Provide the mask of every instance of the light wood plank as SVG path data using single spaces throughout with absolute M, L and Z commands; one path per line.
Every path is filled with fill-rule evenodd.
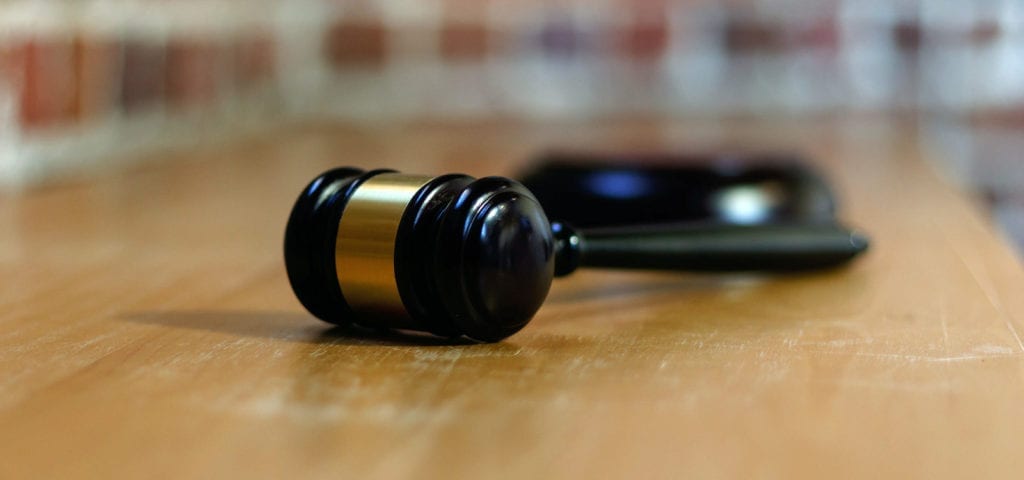
M 312 125 L 224 146 L 158 157 L 143 167 L 0 199 L 0 478 L 291 478 L 478 478 L 926 477 L 1017 478 L 1024 465 L 1020 441 L 1024 428 L 1024 298 L 1021 266 L 972 202 L 928 167 L 913 125 L 870 118 L 846 121 L 617 122 L 536 125 L 427 125 L 374 129 Z M 620 149 L 714 148 L 783 149 L 807 152 L 839 187 L 843 216 L 872 235 L 872 252 L 846 270 L 773 279 L 592 271 L 559 281 L 533 324 L 505 342 L 491 345 L 417 344 L 396 336 L 362 337 L 320 323 L 303 311 L 288 287 L 280 254 L 284 223 L 297 191 L 317 172 L 336 165 L 387 166 L 413 173 L 513 174 L 529 156 L 551 146 Z

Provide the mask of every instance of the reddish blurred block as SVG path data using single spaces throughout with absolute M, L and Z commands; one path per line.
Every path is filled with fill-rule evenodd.
M 896 45 L 903 50 L 914 51 L 919 50 L 923 40 L 923 32 L 921 27 L 917 22 L 904 21 L 897 24 L 892 31 L 893 39 Z
M 667 48 L 669 39 L 668 25 L 664 16 L 656 16 L 648 18 L 635 19 L 625 25 L 617 32 L 616 40 L 618 54 L 634 60 L 651 60 L 662 56 Z
M 75 83 L 72 71 L 70 42 L 57 38 L 33 38 L 14 42 L 5 54 L 4 73 L 9 82 L 18 92 L 18 117 L 21 127 L 26 130 L 35 130 L 65 123 L 73 119 L 73 103 Z
M 232 77 L 234 85 L 240 88 L 246 88 L 272 80 L 275 75 L 276 65 L 276 50 L 272 36 L 266 32 L 259 33 L 243 36 L 237 39 L 232 49 Z
M 798 47 L 819 49 L 823 49 L 833 51 L 838 49 L 839 41 L 839 30 L 834 17 L 825 17 L 817 20 L 799 28 L 794 34 L 794 42 Z
M 119 72 L 119 56 L 121 52 L 120 45 L 113 39 L 90 36 L 78 35 L 74 40 L 72 61 L 76 85 L 73 103 L 73 112 L 76 119 L 83 121 L 105 115 L 113 109 Z
M 764 22 L 745 19 L 735 19 L 728 22 L 725 29 L 725 45 L 730 53 L 745 53 L 756 52 L 777 53 L 785 50 L 787 33 L 782 25 L 777 25 Z
M 212 103 L 218 97 L 222 67 L 219 46 L 208 40 L 182 39 L 172 39 L 167 45 L 166 76 L 167 99 L 172 106 L 192 106 Z
M 961 26 L 938 25 L 927 28 L 913 24 L 905 24 L 898 27 L 894 34 L 897 43 L 902 47 L 908 49 L 914 49 L 926 43 L 942 48 L 953 46 L 964 46 L 983 47 L 989 45 L 999 39 L 1002 34 L 1002 27 L 996 21 L 980 19 L 974 22 L 969 27 Z
M 488 55 L 490 46 L 489 41 L 490 32 L 482 23 L 449 22 L 442 24 L 440 35 L 440 50 L 442 59 L 460 61 L 471 61 L 485 59 Z
M 124 44 L 122 62 L 120 102 L 125 111 L 129 112 L 152 105 L 161 103 L 164 99 L 165 83 L 165 51 L 163 45 L 154 41 L 136 40 L 128 40 Z
M 0 88 L 12 90 L 16 90 L 20 87 L 23 68 L 22 51 L 19 49 L 20 45 L 14 44 L 7 40 L 0 40 Z
M 324 45 L 324 51 L 328 61 L 334 66 L 342 68 L 349 66 L 380 67 L 386 62 L 388 53 L 387 48 L 387 31 L 379 20 L 339 20 L 331 26 L 325 34 Z
M 993 21 L 980 21 L 972 27 L 968 35 L 970 43 L 977 46 L 987 45 L 995 41 L 1002 33 L 1000 25 Z

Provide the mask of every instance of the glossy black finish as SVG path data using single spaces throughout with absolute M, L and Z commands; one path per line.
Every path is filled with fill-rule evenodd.
M 347 324 L 354 316 L 338 284 L 335 268 L 334 253 L 338 224 L 342 213 L 351 194 L 362 182 L 376 174 L 388 171 L 378 170 L 370 172 L 352 168 L 339 168 L 325 172 L 310 182 L 297 199 L 289 218 L 285 233 L 284 251 L 287 274 L 294 292 L 305 308 L 315 316 L 325 321 L 337 324 Z
M 435 264 L 441 225 L 452 204 L 466 186 L 473 182 L 474 178 L 463 175 L 443 175 L 432 180 L 418 191 L 406 209 L 397 234 L 395 254 L 395 268 L 396 280 L 403 303 L 412 318 L 421 325 L 423 330 L 442 336 L 456 337 L 463 334 L 445 311 L 441 293 L 447 289 L 437 281 Z
M 443 220 L 439 230 L 435 267 L 442 301 L 451 320 L 464 334 L 477 339 L 492 341 L 506 337 L 519 330 L 531 319 L 546 298 L 554 273 L 554 244 L 550 225 L 539 204 L 529 191 L 516 182 L 501 177 L 488 177 L 473 182 L 462 191 Z
M 668 270 L 702 272 L 792 272 L 817 270 L 841 266 L 867 250 L 869 243 L 867 237 L 836 224 L 794 225 L 763 225 L 683 224 L 676 225 L 639 226 L 585 231 L 578 241 L 581 266 L 593 267 Z
M 565 276 L 573 272 L 580 266 L 581 248 L 582 239 L 578 231 L 574 228 L 562 222 L 553 222 L 551 225 L 553 234 L 555 241 L 555 268 L 554 272 L 556 277 L 560 277 Z
M 814 223 L 831 222 L 835 213 L 835 199 L 826 181 L 797 156 L 758 154 L 698 154 L 619 155 L 602 153 L 552 153 L 538 159 L 535 167 L 521 175 L 522 182 L 540 201 L 549 217 L 583 228 L 686 222 L 705 222 L 746 224 L 780 222 L 791 223 Z
M 464 336 L 483 341 L 496 341 L 515 333 L 528 323 L 545 299 L 554 275 L 554 243 L 550 225 L 537 200 L 518 182 L 494 176 L 478 180 L 462 175 L 445 175 L 431 180 L 413 196 L 400 222 L 395 249 L 395 277 L 404 307 L 415 324 L 413 328 L 443 336 Z M 361 314 L 350 307 L 337 281 L 334 256 L 338 224 L 350 196 L 361 183 L 384 170 L 369 172 L 347 168 L 327 171 L 307 186 L 293 208 L 285 234 L 285 262 L 292 288 L 306 309 L 322 320 L 337 324 L 355 323 L 366 327 L 389 328 L 389 319 Z
M 538 200 L 522 185 L 506 178 L 490 177 L 477 180 L 464 175 L 445 175 L 431 180 L 413 196 L 402 217 L 396 238 L 394 272 L 401 300 L 416 329 L 450 337 L 463 336 L 483 341 L 496 341 L 515 333 L 528 323 L 543 303 L 554 277 L 567 275 L 580 266 L 721 272 L 740 271 L 799 271 L 834 267 L 849 261 L 867 248 L 867 239 L 836 224 L 743 226 L 722 224 L 678 224 L 610 229 L 577 230 L 562 223 L 550 224 Z M 295 203 L 285 235 L 285 257 L 290 284 L 303 305 L 318 318 L 336 324 L 354 323 L 368 327 L 389 328 L 389 320 L 359 313 L 350 308 L 338 284 L 334 255 L 339 220 L 353 192 L 367 179 L 382 172 L 343 168 L 326 172 L 308 185 Z

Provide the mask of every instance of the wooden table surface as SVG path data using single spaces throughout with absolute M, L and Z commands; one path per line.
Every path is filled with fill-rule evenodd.
M 875 119 L 658 123 L 646 121 L 530 125 L 308 126 L 154 158 L 144 165 L 0 199 L 0 478 L 451 478 L 663 478 L 770 477 L 1019 478 L 1024 468 L 1024 271 L 977 207 L 930 168 L 913 125 Z M 871 234 L 874 244 L 868 256 L 840 271 L 775 279 L 589 271 L 558 281 L 535 320 L 520 333 L 498 344 L 451 345 L 387 335 L 367 337 L 321 323 L 304 312 L 287 285 L 281 251 L 284 222 L 296 194 L 314 174 L 336 165 L 390 166 L 412 173 L 514 174 L 529 156 L 550 146 L 649 150 L 735 148 L 803 151 L 818 160 L 842 197 L 841 217 Z

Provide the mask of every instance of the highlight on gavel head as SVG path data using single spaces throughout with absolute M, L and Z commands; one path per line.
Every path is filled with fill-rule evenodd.
M 402 174 L 387 170 L 364 171 L 352 168 L 339 168 L 322 173 L 303 190 L 291 212 L 285 235 L 286 270 L 293 290 L 306 309 L 321 320 L 337 324 L 354 323 L 366 327 L 417 330 L 444 336 L 464 336 L 483 341 L 497 341 L 518 331 L 530 321 L 546 297 L 554 274 L 554 243 L 551 226 L 538 201 L 526 188 L 511 179 L 496 177 L 476 179 L 463 175 L 426 176 Z

